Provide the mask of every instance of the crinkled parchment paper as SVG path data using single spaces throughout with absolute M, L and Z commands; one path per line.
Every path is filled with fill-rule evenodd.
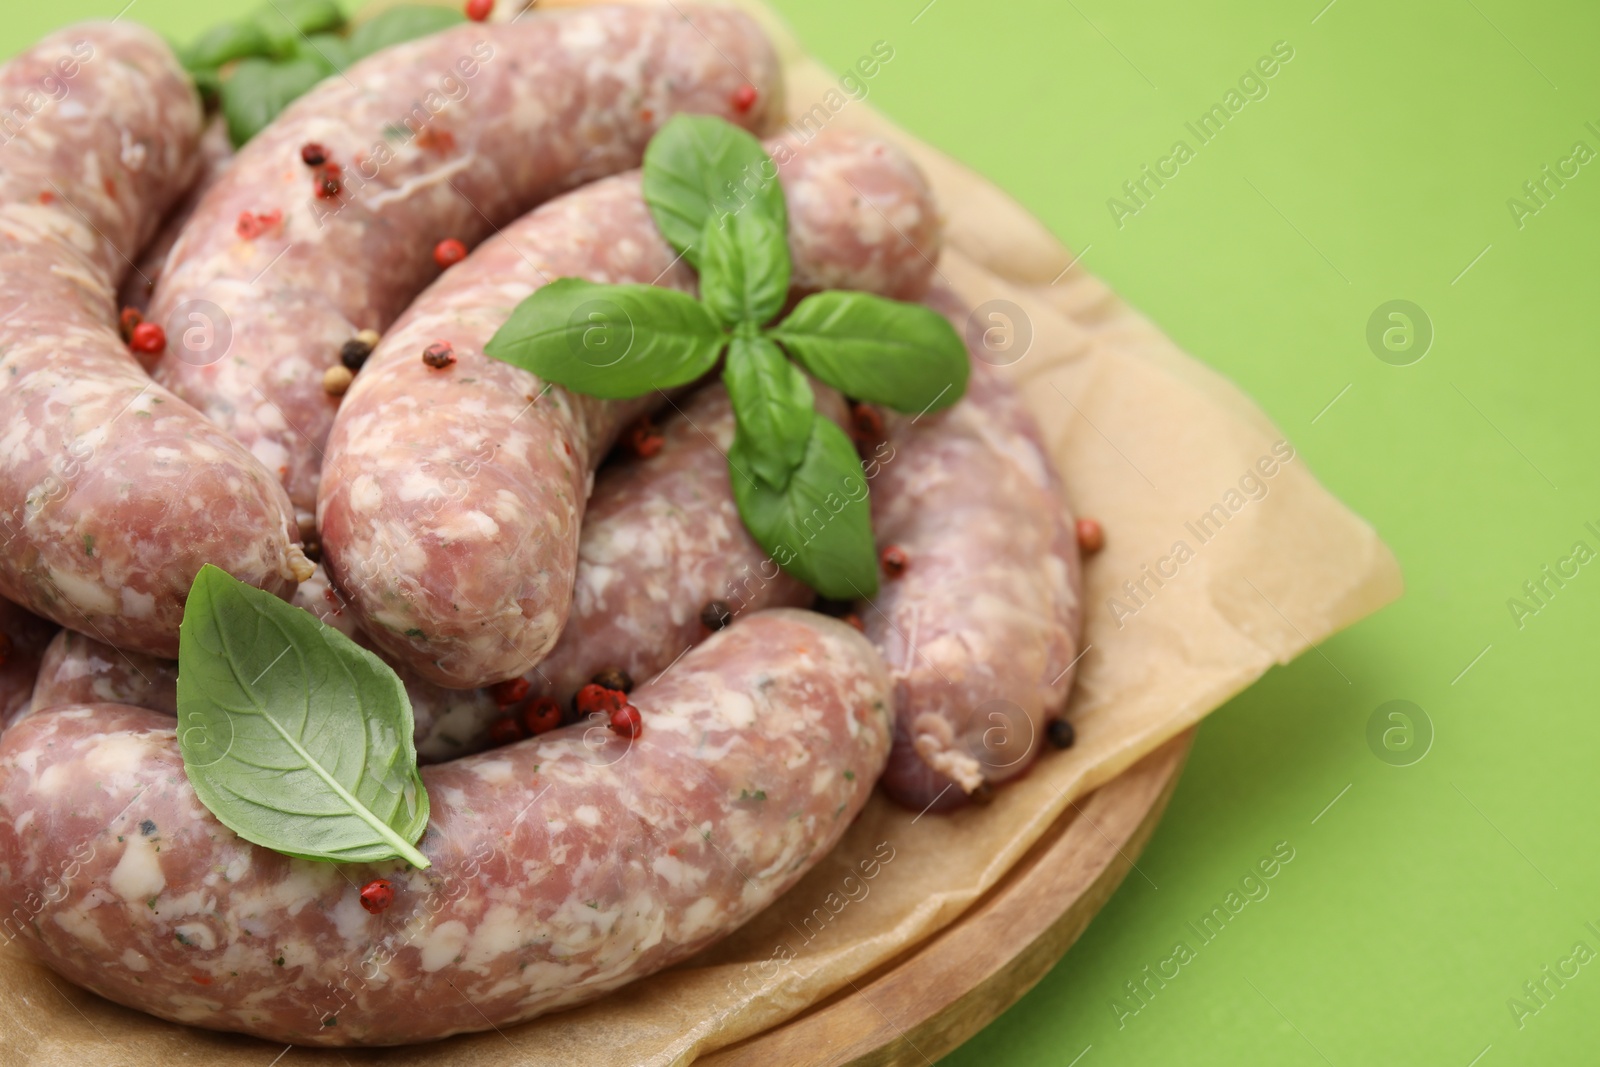
M 457 1037 L 440 1044 L 385 1050 L 288 1050 L 250 1039 L 180 1027 L 127 1010 L 80 991 L 36 964 L 15 943 L 0 949 L 0 1063 L 49 1065 L 304 1064 L 607 1065 L 680 1064 L 784 1021 L 904 952 L 954 920 L 1002 876 L 1073 800 L 1112 778 L 1279 664 L 1394 599 L 1402 588 L 1396 561 L 1371 528 L 1322 488 L 1268 419 L 1237 389 L 1191 358 L 1081 267 L 1044 227 L 991 185 L 838 91 L 839 79 L 810 58 L 771 12 L 746 4 L 768 25 L 789 63 L 789 106 L 793 117 L 885 134 L 913 152 L 934 183 L 949 221 L 940 274 L 975 306 L 985 307 L 996 359 L 1024 392 L 1046 433 L 1078 514 L 1104 521 L 1108 547 L 1087 566 L 1087 645 L 1070 711 L 1080 739 L 1068 752 L 1047 751 L 1031 774 L 1001 790 L 991 807 L 917 819 L 876 797 L 834 852 L 772 908 L 713 950 L 598 1003 L 499 1032 Z

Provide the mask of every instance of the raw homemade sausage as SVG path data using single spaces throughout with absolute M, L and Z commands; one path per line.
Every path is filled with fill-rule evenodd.
M 141 250 L 119 291 L 119 306 L 144 313 L 148 308 L 156 282 L 163 272 L 167 258 L 204 195 L 219 179 L 235 154 L 224 120 L 218 115 L 205 127 L 200 144 L 201 163 L 199 173 L 180 202 L 169 211 L 156 234 Z
M 173 661 L 119 649 L 65 629 L 44 649 L 42 663 L 36 650 L 31 660 L 38 668 L 27 676 L 32 690 L 31 704 L 23 697 L 29 714 L 74 704 L 113 703 L 177 714 L 177 664 Z M 488 690 L 450 690 L 430 684 L 400 668 L 398 672 L 411 700 L 415 725 L 414 740 L 421 762 L 441 762 L 488 747 L 488 725 L 505 712 Z M 320 568 L 297 589 L 292 602 L 364 645 L 365 640 Z
M 428 680 L 453 688 L 483 685 L 525 673 L 549 652 L 564 625 L 572 593 L 581 521 L 595 466 L 622 426 L 662 398 L 607 402 L 543 386 L 533 375 L 480 354 L 517 303 L 540 285 L 563 276 L 693 289 L 695 276 L 660 236 L 640 196 L 637 173 L 592 184 L 528 215 L 445 275 L 411 307 L 369 360 L 347 396 L 328 445 L 318 519 L 328 569 L 375 645 Z M 830 132 L 797 149 L 790 140 L 771 144 L 790 207 L 790 240 L 800 275 L 893 295 L 925 290 L 939 242 L 938 214 L 921 173 L 898 150 L 879 140 Z M 426 346 L 448 341 L 457 363 L 442 371 L 420 359 Z
M 154 375 L 233 434 L 285 482 L 309 536 L 322 451 L 338 402 L 321 388 L 324 370 L 338 362 L 341 346 L 362 329 L 384 330 L 438 271 L 432 249 L 446 237 L 473 245 L 549 196 L 637 165 L 653 132 L 676 112 L 711 112 L 756 130 L 781 111 L 779 65 L 766 37 L 749 17 L 730 9 L 675 5 L 669 8 L 618 6 L 525 17 L 513 24 L 467 24 L 383 51 L 309 91 L 245 146 L 221 180 L 202 201 L 173 250 L 152 303 L 152 317 L 177 337 L 193 321 L 198 346 L 172 345 Z M 329 171 L 302 162 L 309 144 L 341 168 L 335 196 L 315 192 Z M 757 89 L 755 104 L 739 109 L 746 81 Z
M 151 32 L 128 23 L 83 25 L 54 35 L 0 69 L 0 98 L 8 117 L 0 153 L 0 493 L 0 593 L 36 613 L 123 647 L 173 657 L 183 605 L 193 577 L 207 561 L 275 594 L 287 595 L 311 569 L 293 538 L 292 508 L 279 483 L 232 438 L 148 378 L 117 335 L 114 293 L 130 253 L 143 243 L 195 172 L 201 113 L 193 89 L 167 46 Z
M 880 548 L 899 547 L 907 562 L 901 577 L 884 574 L 877 597 L 860 611 L 868 635 L 884 654 L 896 684 L 896 740 L 883 784 L 890 797 L 914 809 L 949 810 L 986 783 L 998 783 L 1026 771 L 1042 745 L 1046 720 L 1061 713 L 1071 686 L 1082 627 L 1081 569 L 1072 516 L 1038 428 L 1016 393 L 985 364 L 975 359 L 967 392 L 960 402 L 937 415 L 888 419 L 892 456 L 882 463 L 871 487 L 874 532 Z M 962 329 L 967 312 L 949 292 L 936 288 L 928 302 Z
M 783 573 L 747 532 L 733 500 L 726 456 L 736 424 L 727 391 L 717 382 L 694 392 L 661 424 L 662 444 L 657 454 L 602 469 L 581 528 L 572 612 L 554 650 L 526 676 L 535 693 L 554 696 L 564 707 L 579 688 L 604 669 L 622 669 L 639 682 L 651 678 L 711 632 L 702 622 L 702 613 L 713 600 L 724 603 L 734 618 L 768 607 L 808 606 L 816 595 L 801 582 Z M 813 382 L 818 411 L 840 422 L 847 416 L 838 393 Z
M 865 803 L 889 746 L 888 680 L 877 652 L 849 626 L 813 613 L 784 610 L 749 615 L 691 652 L 671 671 L 633 693 L 644 727 L 633 741 L 581 724 L 423 771 L 433 816 L 419 846 L 434 866 L 418 871 L 400 863 L 335 865 L 292 859 L 243 842 L 202 808 L 185 776 L 170 717 L 111 704 L 57 709 L 20 721 L 0 741 L 0 926 L 65 977 L 112 1000 L 178 1022 L 304 1044 L 401 1044 L 505 1025 L 585 1001 L 677 961 L 732 931 L 775 899 L 828 851 Z M 358 903 L 358 888 L 379 875 L 394 884 L 393 906 L 369 916 Z
M 61 630 L 46 649 L 38 673 L 28 714 L 72 704 L 118 703 L 176 715 L 177 663 L 137 652 L 120 650 L 70 630 Z
M 8 601 L 0 599 L 0 731 L 5 728 L 29 707 L 40 665 L 57 627 L 37 617 Z

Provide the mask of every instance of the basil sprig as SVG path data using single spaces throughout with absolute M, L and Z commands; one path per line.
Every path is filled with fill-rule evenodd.
M 341 37 L 347 22 L 336 0 L 270 0 L 248 16 L 214 26 L 179 53 L 203 95 L 218 99 L 235 147 L 250 139 L 287 106 L 319 81 L 380 50 L 440 31 L 465 21 L 465 16 L 454 7 L 407 5 L 390 8 Z
M 207 564 L 191 586 L 180 630 L 177 737 L 186 773 L 200 800 L 221 822 L 247 840 L 281 853 L 310 860 L 364 862 L 401 858 L 420 868 L 431 864 L 414 846 L 428 824 L 429 800 L 417 767 L 412 708 L 401 680 L 382 660 L 308 613 Z
M 747 529 L 778 565 L 829 598 L 852 599 L 876 592 L 877 572 L 866 481 L 860 460 L 847 435 L 814 411 L 811 386 L 796 365 L 847 395 L 910 413 L 947 408 L 964 394 L 970 365 L 963 340 L 945 318 L 925 307 L 858 292 L 828 291 L 807 296 L 783 321 L 771 324 L 786 303 L 793 269 L 787 239 L 788 216 L 776 166 L 752 135 L 714 116 L 677 116 L 655 136 L 644 156 L 643 195 L 662 234 L 700 273 L 701 300 L 652 286 L 613 286 L 566 278 L 542 287 L 521 303 L 484 352 L 576 392 L 605 398 L 628 398 L 690 382 L 711 369 L 726 348 L 723 378 L 734 409 L 737 431 L 728 457 L 735 498 Z

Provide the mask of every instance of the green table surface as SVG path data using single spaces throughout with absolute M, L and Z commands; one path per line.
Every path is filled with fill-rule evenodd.
M 1063 961 L 1023 1000 L 945 1061 L 963 1067 L 1047 1064 L 1551 1064 L 1600 1062 L 1600 855 L 1596 855 L 1600 586 L 1596 418 L 1600 209 L 1600 9 L 1593 4 L 1444 0 L 1399 5 L 1360 0 L 1133 1 L 777 0 L 808 46 L 838 68 L 888 41 L 895 57 L 870 84 L 870 103 L 1008 189 L 1183 347 L 1241 384 L 1285 431 L 1322 481 L 1378 529 L 1401 558 L 1409 589 L 1403 600 L 1268 676 L 1206 720 L 1169 810 L 1133 873 Z M 73 18 L 115 15 L 124 0 L 10 4 L 0 32 L 5 55 Z M 126 13 L 184 39 L 247 0 L 135 0 Z M 1208 941 L 1195 928 L 1232 891 L 1247 903 Z M 1188 128 L 1216 104 L 1238 108 L 1205 144 Z M 1148 166 L 1177 173 L 1134 201 L 1122 189 Z M 1369 320 L 1395 299 L 1422 309 L 1381 323 L 1369 344 Z M 1293 856 L 1267 881 L 1248 877 L 1273 853 Z M 1270 79 L 1248 76 L 1276 48 L 1280 58 Z M 1394 699 L 1414 704 L 1409 722 L 1388 718 Z

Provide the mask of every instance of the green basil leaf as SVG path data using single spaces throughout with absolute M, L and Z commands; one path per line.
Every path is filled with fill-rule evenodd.
M 450 7 L 411 5 L 403 5 L 386 10 L 354 29 L 347 40 L 353 60 L 357 60 L 389 47 L 426 36 L 467 21 L 459 6 Z
M 186 68 L 192 71 L 215 68 L 234 60 L 255 56 L 265 56 L 271 53 L 272 47 L 271 41 L 259 23 L 253 20 L 247 19 L 222 23 L 208 30 L 180 53 Z
M 202 568 L 191 588 L 180 629 L 177 736 L 186 772 L 200 800 L 219 820 L 247 840 L 285 854 L 311 860 L 365 862 L 402 858 L 420 868 L 431 864 L 413 845 L 427 827 L 430 803 L 417 767 L 412 709 L 400 679 L 381 659 L 306 612 L 208 565 Z
M 303 36 L 340 30 L 345 24 L 345 15 L 336 0 L 268 0 L 254 11 L 252 17 L 267 37 L 272 55 L 282 57 L 290 56 Z
M 943 316 L 925 306 L 889 300 L 861 292 L 826 291 L 806 297 L 782 323 L 768 331 L 815 377 L 852 397 L 909 413 L 947 408 L 964 394 L 970 369 L 969 358 L 963 339 Z
M 343 70 L 353 61 L 348 44 L 344 38 L 333 34 L 315 34 L 298 42 L 295 49 L 295 57 L 309 60 L 322 68 L 324 78 Z
M 241 146 L 262 129 L 290 103 L 327 76 L 326 63 L 301 57 L 278 63 L 258 58 L 248 58 L 240 61 L 233 73 L 221 86 L 221 107 L 233 145 Z
M 736 333 L 731 342 L 723 377 L 734 411 L 738 437 L 743 443 L 743 454 L 750 470 L 774 489 L 783 490 L 807 454 L 814 414 L 812 390 L 808 381 L 775 344 L 763 337 Z
M 602 285 L 575 278 L 563 278 L 541 288 L 523 301 L 485 347 L 484 354 L 522 368 L 546 380 L 586 395 L 614 399 L 629 398 L 690 383 L 712 369 L 727 338 L 711 311 L 692 297 L 679 291 L 647 285 Z
M 761 325 L 780 312 L 787 298 L 792 268 L 785 232 L 761 211 L 745 211 L 708 219 L 699 242 L 701 298 L 724 323 L 731 326 L 743 321 Z
M 692 265 L 699 266 L 700 258 L 695 245 L 710 218 L 754 208 L 772 221 L 782 233 L 787 231 L 787 212 L 775 165 L 753 135 L 713 115 L 675 115 L 655 136 L 646 150 L 643 165 L 643 195 L 662 234 Z
M 743 433 L 738 431 L 729 453 L 730 477 L 740 514 L 753 537 L 779 566 L 826 597 L 852 600 L 873 596 L 877 590 L 877 562 L 872 532 L 866 479 L 854 445 L 839 427 L 814 413 L 805 457 L 782 491 L 748 475 L 752 460 Z

